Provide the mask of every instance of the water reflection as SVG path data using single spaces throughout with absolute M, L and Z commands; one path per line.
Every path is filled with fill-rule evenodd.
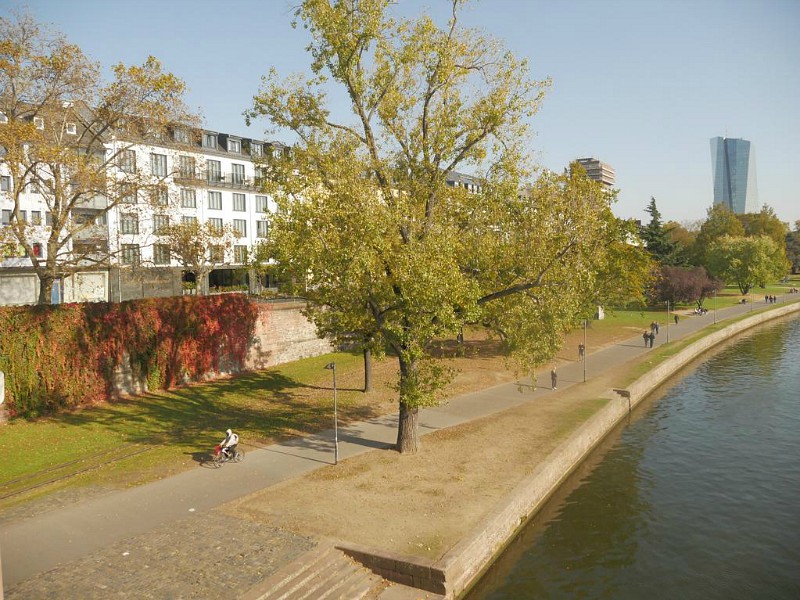
M 800 318 L 756 329 L 719 351 L 634 418 L 630 426 L 617 433 L 575 479 L 520 536 L 469 596 L 470 600 L 490 598 L 800 598 L 800 330 Z

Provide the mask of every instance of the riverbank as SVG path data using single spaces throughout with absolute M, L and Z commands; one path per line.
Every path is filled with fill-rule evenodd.
M 657 353 L 671 353 L 702 328 L 713 328 L 711 315 L 681 319 L 668 344 L 663 326 L 655 349 L 645 349 L 637 337 L 588 354 L 586 363 L 563 359 L 558 362 L 559 389 L 531 388 L 528 379 L 455 397 L 443 406 L 424 410 L 420 418 L 423 452 L 409 457 L 378 449 L 390 449 L 396 433 L 396 416 L 355 423 L 339 429 L 340 465 L 332 466 L 332 431 L 248 452 L 246 462 L 217 470 L 197 469 L 150 484 L 0 527 L 2 546 L 16 551 L 3 554 L 7 598 L 54 597 L 105 598 L 109 596 L 139 598 L 146 582 L 147 598 L 214 597 L 218 588 L 205 573 L 223 573 L 231 597 L 265 598 L 276 577 L 284 579 L 285 570 L 300 559 L 332 544 L 380 557 L 381 568 L 391 569 L 394 580 L 420 585 L 425 576 L 444 592 L 454 593 L 458 565 L 463 581 L 470 580 L 481 560 L 463 561 L 468 553 L 459 549 L 487 528 L 485 524 L 575 431 L 610 405 L 626 405 L 627 400 L 608 392 L 639 369 L 651 370 Z M 436 595 L 394 586 L 387 588 L 370 584 L 371 598 L 417 598 Z M 762 307 L 738 306 L 720 312 L 727 322 Z M 476 541 L 472 547 L 497 553 L 508 536 L 502 533 L 499 541 Z M 539 373 L 539 382 L 549 381 L 549 368 Z M 521 513 L 511 512 L 511 524 L 518 526 Z M 462 562 L 445 562 L 457 554 Z M 319 562 L 321 572 L 330 563 Z
M 701 335 L 673 327 L 673 342 L 655 350 L 674 354 L 625 387 L 621 387 L 641 366 L 652 362 L 652 354 L 636 352 L 637 356 L 626 361 L 609 355 L 601 374 L 563 391 L 537 390 L 540 396 L 514 408 L 469 423 L 426 435 L 424 453 L 410 457 L 388 452 L 371 453 L 255 494 L 224 509 L 263 524 L 282 524 L 298 534 L 338 540 L 340 548 L 389 579 L 455 598 L 464 592 L 518 530 L 592 450 L 646 395 L 703 351 L 745 329 L 800 309 L 797 303 L 750 315 L 745 309 L 745 319 L 708 334 L 708 328 Z M 561 381 L 574 383 L 577 376 L 561 367 Z M 616 354 L 634 351 L 633 342 L 618 347 Z M 601 356 L 587 357 L 596 370 Z

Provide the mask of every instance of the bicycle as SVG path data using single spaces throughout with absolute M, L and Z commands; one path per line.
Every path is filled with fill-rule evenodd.
M 213 468 L 219 468 L 225 463 L 230 461 L 238 463 L 242 461 L 245 453 L 237 448 L 232 455 L 222 451 L 222 446 L 219 444 L 215 446 L 212 461 Z

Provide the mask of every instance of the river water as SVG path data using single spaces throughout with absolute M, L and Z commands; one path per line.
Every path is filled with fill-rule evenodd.
M 514 541 L 468 596 L 468 600 L 545 598 L 638 599 L 800 599 L 800 319 L 794 318 L 760 327 L 738 337 L 693 367 L 687 376 L 676 379 L 650 400 L 594 454 Z

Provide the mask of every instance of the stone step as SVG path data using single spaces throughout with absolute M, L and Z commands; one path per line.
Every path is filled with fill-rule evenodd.
M 322 544 L 311 550 L 255 586 L 243 596 L 242 600 L 358 600 L 376 597 L 385 586 L 382 578 L 357 563 L 329 544 Z

